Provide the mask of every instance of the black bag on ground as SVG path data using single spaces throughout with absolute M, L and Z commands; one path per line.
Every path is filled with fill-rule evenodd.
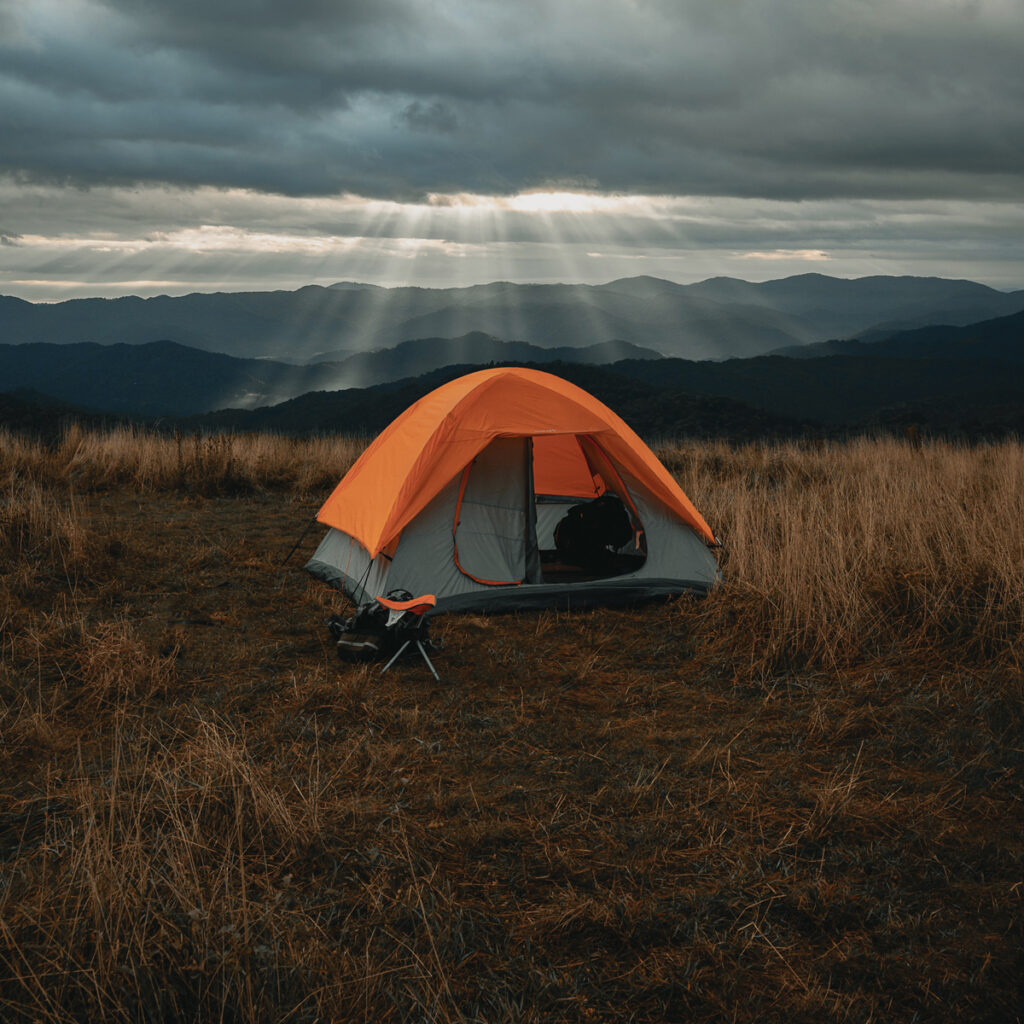
M 555 528 L 554 537 L 559 557 L 564 561 L 591 571 L 602 571 L 611 565 L 613 551 L 619 549 L 633 537 L 633 529 L 629 514 L 621 499 L 609 492 L 589 502 L 572 506 Z
M 336 641 L 338 657 L 346 661 L 370 661 L 392 654 L 399 647 L 396 630 L 388 627 L 389 611 L 376 601 L 360 606 L 354 615 L 347 618 L 333 616 L 326 621 L 330 634 Z M 388 597 L 397 600 L 410 600 L 413 595 L 403 590 L 395 590 L 388 593 Z

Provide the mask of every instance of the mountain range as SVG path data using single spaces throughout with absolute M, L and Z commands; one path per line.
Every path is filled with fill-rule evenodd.
M 797 358 L 818 358 L 835 355 L 866 356 L 877 358 L 931 358 L 973 360 L 980 358 L 1019 364 L 1024 358 L 1024 315 L 1015 314 L 964 326 L 942 324 L 884 335 L 880 339 L 873 331 L 870 339 L 836 340 L 782 349 L 773 354 Z
M 518 360 L 493 360 L 540 366 L 576 382 L 610 405 L 643 434 L 751 437 L 921 424 L 959 436 L 1011 432 L 1024 428 L 1024 316 L 1024 312 L 962 328 L 941 327 L 898 333 L 885 341 L 820 347 L 816 359 L 777 355 L 720 361 L 630 358 L 605 364 Z M 337 375 L 344 362 L 299 366 L 206 353 L 170 342 L 137 346 L 0 346 L 0 370 L 8 375 L 20 358 L 22 394 L 14 395 L 6 420 L 17 425 L 44 422 L 46 402 L 77 400 L 97 414 L 163 418 L 178 425 L 219 429 L 373 433 L 437 384 L 480 366 L 473 358 L 363 387 L 317 388 L 318 375 Z M 506 349 L 493 339 L 466 337 L 447 349 L 440 338 L 380 353 L 386 361 L 405 349 L 414 372 L 434 352 L 474 352 L 474 344 L 500 356 Z M 223 395 L 276 387 L 295 396 L 253 408 L 253 402 L 222 402 Z M 57 405 L 60 418 L 84 412 Z M 22 372 L 26 364 L 34 365 L 35 379 Z M 41 393 L 48 373 L 50 391 Z
M 631 341 L 608 340 L 585 345 L 543 346 L 472 331 L 456 337 L 428 336 L 372 351 L 355 351 L 352 336 L 339 337 L 333 347 L 307 346 L 304 360 L 229 355 L 168 340 L 112 343 L 25 341 L 0 345 L 0 392 L 18 392 L 0 403 L 0 421 L 34 428 L 73 416 L 125 416 L 201 428 L 272 429 L 298 433 L 329 431 L 373 433 L 434 385 L 483 364 L 512 363 L 547 367 L 593 392 L 643 433 L 750 437 L 897 427 L 913 423 L 960 436 L 1006 433 L 1024 429 L 1024 309 L 966 324 L 948 322 L 904 330 L 882 328 L 880 317 L 902 309 L 898 323 L 929 316 L 930 303 L 940 303 L 946 316 L 964 316 L 977 307 L 1024 304 L 1024 292 L 1000 293 L 966 282 L 884 278 L 845 283 L 811 276 L 758 285 L 718 278 L 690 288 L 714 295 L 723 308 L 744 309 L 754 294 L 785 317 L 801 316 L 804 323 L 874 323 L 861 337 L 786 345 L 758 354 L 714 360 L 683 359 Z M 612 283 L 638 297 L 672 294 L 680 287 L 649 278 Z M 387 290 L 350 286 L 337 293 L 376 295 Z M 858 309 L 856 296 L 876 298 L 872 309 Z M 476 291 L 492 298 L 508 286 L 494 285 Z M 917 281 L 916 300 L 907 282 Z M 544 286 L 579 293 L 570 286 Z
M 50 343 L 143 344 L 162 340 L 242 358 L 270 358 L 282 362 L 305 363 L 314 358 L 335 361 L 355 354 L 397 346 L 413 338 L 459 338 L 473 332 L 548 348 L 578 348 L 612 341 L 627 342 L 669 356 L 699 360 L 757 356 L 789 346 L 874 335 L 935 324 L 964 325 L 1024 310 L 1024 291 L 1004 293 L 974 282 L 935 278 L 871 277 L 849 280 L 809 274 L 759 284 L 721 277 L 686 286 L 650 277 L 627 278 L 600 285 L 548 285 L 497 283 L 460 289 L 388 288 L 350 283 L 277 292 L 193 294 L 179 297 L 80 299 L 43 305 L 0 296 L 0 341 L 7 344 Z

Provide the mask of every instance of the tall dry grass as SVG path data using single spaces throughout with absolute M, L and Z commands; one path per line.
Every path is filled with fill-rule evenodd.
M 12 481 L 0 495 L 0 554 L 12 564 L 40 565 L 50 567 L 55 565 L 72 566 L 84 558 L 87 547 L 87 534 L 72 502 L 65 496 L 56 496 L 28 480 Z
M 936 651 L 953 651 L 957 657 L 1021 668 L 1024 631 L 1024 447 L 1018 441 L 966 446 L 940 442 L 910 445 L 888 437 L 842 443 L 750 445 L 739 448 L 716 444 L 662 446 L 658 451 L 725 543 L 724 585 L 710 603 L 708 615 L 734 636 L 736 649 L 759 671 L 811 666 L 838 667 L 876 657 L 927 658 Z
M 67 429 L 58 444 L 49 448 L 40 441 L 0 430 L 0 482 L 21 479 L 71 486 L 86 493 L 126 485 L 142 493 L 170 490 L 206 494 L 243 494 L 261 490 L 290 490 L 306 493 L 332 488 L 351 465 L 366 443 L 362 440 L 338 437 L 295 439 L 266 434 L 165 434 L 130 426 L 104 431 L 88 430 L 74 424 Z

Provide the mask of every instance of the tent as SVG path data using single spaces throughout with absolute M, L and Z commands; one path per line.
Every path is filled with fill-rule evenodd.
M 363 453 L 319 510 L 316 519 L 330 528 L 305 568 L 315 577 L 345 592 L 359 605 L 396 589 L 437 595 L 436 611 L 469 610 L 501 611 L 534 607 L 579 607 L 623 603 L 687 592 L 706 593 L 719 577 L 712 531 L 668 471 L 623 420 L 587 392 L 552 374 L 525 368 L 492 368 L 464 375 L 430 392 L 394 420 Z M 555 528 L 570 508 L 607 493 L 618 495 L 628 510 L 633 536 L 599 573 L 560 563 L 554 539 Z

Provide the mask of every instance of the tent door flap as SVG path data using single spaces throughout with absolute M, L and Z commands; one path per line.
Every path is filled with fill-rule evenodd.
M 528 438 L 498 438 L 480 453 L 462 473 L 453 527 L 455 565 L 466 576 L 481 584 L 497 586 L 518 585 L 527 579 L 531 543 L 536 548 L 530 473 L 530 444 Z

